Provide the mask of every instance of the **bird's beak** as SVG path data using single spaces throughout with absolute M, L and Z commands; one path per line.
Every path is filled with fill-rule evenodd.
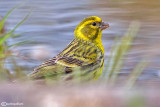
M 109 24 L 104 22 L 103 21 L 100 27 L 102 31 L 103 30 L 109 27 Z

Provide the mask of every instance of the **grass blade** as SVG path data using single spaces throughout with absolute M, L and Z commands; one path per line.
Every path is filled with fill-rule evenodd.
M 134 69 L 130 75 L 126 83 L 126 84 L 127 89 L 130 89 L 134 84 L 140 75 L 141 73 L 142 75 L 142 73 L 148 64 L 149 63 L 145 60 L 144 60 L 140 62 L 139 62 Z
M 117 48 L 117 53 L 115 54 L 117 54 L 116 58 L 117 56 L 116 60 L 114 60 L 115 63 L 114 68 L 112 72 L 114 72 L 114 76 L 113 74 L 111 81 L 113 85 L 115 83 L 118 76 L 118 71 L 119 73 L 123 65 L 124 59 L 124 58 L 126 54 L 129 50 L 131 46 L 131 44 L 133 41 L 135 37 L 136 36 L 140 26 L 141 25 L 137 22 L 132 22 L 127 33 L 125 35 L 120 42 L 120 44 Z
M 19 4 L 10 10 L 5 16 L 0 23 L 0 32 L 1 32 L 5 22 L 8 17 L 13 11 L 14 10 L 22 5 L 24 2 L 20 3 L 22 4 Z
M 26 40 L 28 41 L 24 41 L 20 42 L 7 46 L 9 48 L 15 46 L 17 46 L 29 43 L 33 42 L 33 40 L 30 41 Z
M 5 42 L 7 38 L 11 36 L 11 35 L 23 22 L 30 16 L 31 12 L 31 10 L 24 18 L 23 20 L 16 25 L 13 29 L 0 39 L 0 45 L 4 43 L 4 40 Z

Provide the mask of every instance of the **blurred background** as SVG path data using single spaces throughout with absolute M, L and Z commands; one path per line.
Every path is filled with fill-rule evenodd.
M 149 58 L 149 64 L 139 78 L 139 80 L 145 80 L 159 81 L 160 77 L 160 52 L 159 48 L 160 44 L 160 1 L 158 0 L 101 0 L 83 0 L 79 1 L 71 0 L 26 0 L 24 4 L 11 13 L 6 22 L 6 27 L 7 31 L 13 29 L 17 23 L 21 21 L 27 13 L 28 14 L 32 9 L 32 12 L 28 19 L 18 28 L 16 30 L 13 34 L 18 34 L 21 36 L 9 38 L 7 41 L 7 44 L 12 44 L 17 43 L 21 41 L 31 41 L 31 42 L 16 47 L 12 47 L 11 50 L 18 51 L 19 57 L 15 57 L 18 66 L 19 66 L 24 70 L 26 74 L 33 71 L 33 68 L 48 59 L 51 58 L 61 51 L 72 40 L 74 36 L 74 30 L 78 23 L 82 21 L 85 17 L 92 16 L 98 16 L 106 22 L 111 26 L 103 32 L 102 40 L 105 50 L 105 60 L 107 61 L 112 46 L 115 38 L 124 36 L 129 26 L 132 21 L 136 21 L 140 23 L 140 27 L 136 37 L 132 44 L 132 47 L 128 54 L 125 58 L 125 64 L 119 74 L 122 78 L 129 74 L 133 69 L 137 63 L 141 61 L 144 58 Z M 5 16 L 7 12 L 17 5 L 23 1 L 17 0 L 0 0 L 0 16 L 3 17 Z M 6 60 L 5 66 L 12 71 L 14 71 L 14 65 L 9 61 L 11 60 Z
M 160 0 L 77 0 L 26 0 L 23 4 L 10 13 L 5 23 L 6 33 L 12 30 L 22 19 L 24 23 L 20 25 L 8 39 L 3 41 L 3 39 L 7 34 L 2 35 L 5 32 L 0 32 L 0 100 L 1 106 L 7 106 L 2 104 L 12 103 L 16 103 L 24 107 L 83 107 L 89 107 L 87 106 L 96 107 L 105 107 L 106 105 L 110 107 L 160 107 L 159 101 L 160 97 L 159 91 L 160 85 L 160 28 Z M 29 73 L 33 71 L 34 68 L 46 60 L 53 57 L 64 49 L 74 37 L 74 29 L 84 18 L 90 16 L 99 16 L 105 22 L 109 23 L 110 27 L 102 32 L 102 40 L 105 50 L 105 67 L 101 79 L 104 84 L 99 83 L 77 85 L 62 83 L 62 85 L 50 84 L 52 87 L 45 85 L 34 84 L 34 81 L 23 81 L 24 77 Z M 6 16 L 9 11 L 13 10 L 14 7 L 23 2 L 22 0 L 0 0 L 0 21 Z M 111 77 L 118 78 L 116 86 L 112 86 L 112 80 L 110 86 L 110 79 Z M 31 13 L 25 21 L 23 19 L 31 10 Z M 137 87 L 133 87 L 132 90 L 127 91 L 126 88 L 129 89 L 134 85 L 135 82 Z M 113 48 L 115 44 L 120 41 L 122 45 L 117 45 Z M 125 48 L 131 46 L 130 50 L 126 52 Z M 111 52 L 112 50 L 120 49 L 118 51 Z M 125 56 L 122 55 L 121 51 L 124 51 Z M 22 42 L 21 44 L 17 46 L 12 44 L 18 44 Z M 132 40 L 132 36 L 137 36 Z M 127 33 L 129 28 L 132 30 Z M 112 72 L 116 75 L 111 76 Z M 16 80 L 20 78 L 20 82 Z M 115 42 L 118 38 L 119 41 Z M 0 28 L 2 27 L 0 22 Z M 119 77 L 116 77 L 117 73 Z M 130 27 L 131 25 L 135 26 Z M 127 86 L 129 87 L 122 87 Z

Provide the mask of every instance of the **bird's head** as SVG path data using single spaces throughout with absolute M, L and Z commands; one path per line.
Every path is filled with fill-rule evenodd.
M 102 22 L 102 19 L 96 16 L 91 16 L 86 18 L 76 27 L 76 28 L 74 32 L 75 36 L 75 37 L 90 41 L 98 40 L 102 40 L 101 39 L 102 30 L 103 30 L 109 27 L 109 24 Z

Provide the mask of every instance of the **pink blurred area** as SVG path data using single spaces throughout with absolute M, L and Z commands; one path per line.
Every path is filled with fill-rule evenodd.
M 80 86 L 74 85 L 62 85 L 50 86 L 50 87 L 42 85 L 37 85 L 22 83 L 24 84 L 1 84 L 0 91 L 0 103 L 4 102 L 9 103 L 17 103 L 23 107 L 159 107 L 160 105 L 159 98 L 160 100 L 160 88 L 151 88 L 141 89 L 125 90 L 124 88 L 118 87 L 114 87 L 110 88 L 103 85 L 96 85 L 98 84 L 90 85 L 78 85 Z

